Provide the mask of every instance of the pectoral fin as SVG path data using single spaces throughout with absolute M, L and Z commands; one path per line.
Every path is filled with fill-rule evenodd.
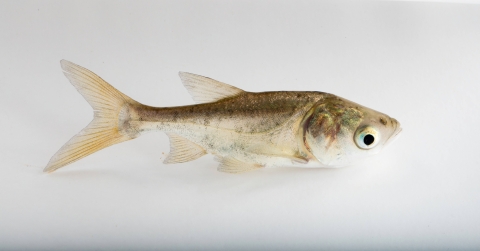
M 220 162 L 219 166 L 218 166 L 217 170 L 221 172 L 232 173 L 242 173 L 258 169 L 264 167 L 264 166 L 259 164 L 253 163 L 248 163 L 240 161 L 234 158 L 228 157 L 218 157 L 217 155 L 216 160 Z
M 170 152 L 168 156 L 164 161 L 165 164 L 181 163 L 191 161 L 201 157 L 207 153 L 204 148 L 176 134 L 172 133 L 168 133 L 170 141 Z

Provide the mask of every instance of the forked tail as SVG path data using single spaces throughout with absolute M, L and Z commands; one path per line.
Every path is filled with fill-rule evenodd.
M 119 91 L 98 76 L 92 72 L 82 67 L 65 60 L 61 60 L 61 65 L 65 75 L 93 108 L 94 112 L 94 118 L 85 128 L 67 142 L 50 160 L 43 172 L 52 172 L 57 169 L 76 161 L 106 147 L 135 138 L 120 127 L 126 122 L 127 117 L 125 113 L 131 105 L 140 104 Z

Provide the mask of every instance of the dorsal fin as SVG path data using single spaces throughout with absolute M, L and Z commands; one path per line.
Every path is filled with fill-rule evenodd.
M 201 157 L 206 154 L 206 151 L 200 146 L 176 134 L 172 133 L 167 133 L 170 140 L 170 152 L 168 156 L 164 161 L 165 164 L 169 164 L 180 163 L 191 161 Z
M 210 78 L 194 74 L 183 72 L 178 72 L 184 86 L 191 95 L 193 99 L 196 103 L 206 103 L 215 102 L 222 99 L 229 97 L 235 96 L 245 91 L 235 87 L 215 80 Z

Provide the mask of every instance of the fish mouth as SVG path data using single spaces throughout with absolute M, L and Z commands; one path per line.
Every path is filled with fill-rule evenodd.
M 397 120 L 392 118 L 392 122 L 394 122 L 395 126 L 394 132 L 391 135 L 387 140 L 385 144 L 385 146 L 390 144 L 397 139 L 399 135 L 402 131 L 401 125 L 400 124 Z

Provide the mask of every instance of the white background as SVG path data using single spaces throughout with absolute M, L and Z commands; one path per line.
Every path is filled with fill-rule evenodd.
M 480 5 L 470 4 L 399 2 L 261 1 L 153 1 L 149 2 L 77 1 L 2 1 L 0 9 L 0 249 L 106 249 L 289 250 L 347 249 L 480 249 L 480 156 L 479 152 L 480 108 Z M 94 71 L 124 93 L 143 103 L 156 106 L 174 106 L 194 103 L 176 75 L 180 70 L 211 77 L 249 91 L 310 90 L 330 92 L 388 114 L 402 122 L 402 136 L 377 156 L 360 165 L 335 170 L 283 168 L 262 170 L 238 175 L 217 172 L 211 155 L 186 164 L 167 165 L 161 164 L 169 150 L 168 138 L 162 133 L 155 133 L 108 148 L 51 174 L 42 173 L 43 168 L 54 153 L 92 119 L 91 108 L 63 76 L 59 63 L 60 59 L 67 59 Z

